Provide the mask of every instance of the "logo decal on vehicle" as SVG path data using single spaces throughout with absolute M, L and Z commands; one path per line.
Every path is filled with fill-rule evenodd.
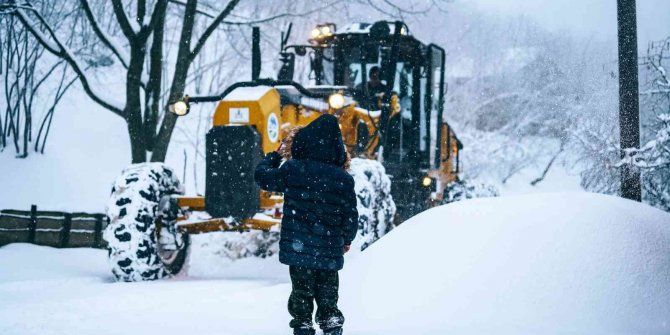
M 267 127 L 267 133 L 269 138 L 272 143 L 277 142 L 279 133 L 279 123 L 276 114 L 272 113 L 271 113 L 268 118 Z
M 229 122 L 232 123 L 249 123 L 249 109 L 245 107 L 241 107 L 243 108 L 230 108 L 229 111 Z

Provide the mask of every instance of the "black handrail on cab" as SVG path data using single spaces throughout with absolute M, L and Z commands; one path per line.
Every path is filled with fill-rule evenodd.
M 298 90 L 302 94 L 308 97 L 320 99 L 324 98 L 328 98 L 329 94 L 328 93 L 314 92 L 309 90 L 295 81 L 287 80 L 278 80 L 267 78 L 265 79 L 259 79 L 252 81 L 242 82 L 238 82 L 230 86 L 219 95 L 209 96 L 200 96 L 188 97 L 188 103 L 218 102 L 227 96 L 231 92 L 236 89 L 242 87 L 271 86 L 271 87 L 280 86 L 291 86 Z

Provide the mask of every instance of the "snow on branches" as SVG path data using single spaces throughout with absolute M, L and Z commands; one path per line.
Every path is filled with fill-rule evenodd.
M 643 199 L 650 204 L 670 212 L 670 113 L 658 115 L 659 125 L 658 130 L 654 139 L 648 142 L 639 149 L 625 149 L 625 156 L 617 165 L 619 168 L 625 165 L 631 165 L 641 170 L 642 176 Z
M 642 144 L 641 148 L 620 148 L 616 138 L 603 135 L 615 133 L 616 129 L 610 129 L 604 121 L 599 128 L 595 125 L 579 126 L 574 136 L 581 141 L 584 156 L 591 156 L 582 173 L 582 184 L 588 190 L 612 194 L 617 194 L 619 187 L 619 174 L 623 168 L 638 169 L 641 173 L 642 193 L 643 201 L 670 212 L 670 78 L 666 69 L 670 58 L 670 37 L 663 40 L 651 42 L 647 51 L 641 70 L 641 97 L 640 114 L 643 121 Z

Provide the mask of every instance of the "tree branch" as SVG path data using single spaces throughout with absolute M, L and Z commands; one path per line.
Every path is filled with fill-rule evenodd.
M 135 30 L 132 27 L 129 21 L 122 4 L 121 0 L 112 0 L 113 8 L 118 22 L 124 35 L 128 38 L 131 43 L 133 42 L 136 36 Z
M 142 26 L 139 35 L 138 33 L 140 39 L 144 40 L 156 29 L 157 25 L 163 25 L 165 17 L 167 6 L 167 0 L 158 0 L 156 3 L 148 26 Z
M 213 14 L 207 11 L 199 9 L 196 8 L 196 12 L 210 18 L 214 18 L 217 17 Z M 179 6 L 186 7 L 187 3 L 183 1 L 179 0 L 168 0 L 168 2 L 179 5 Z
M 102 98 L 100 94 L 94 90 L 90 84 L 83 67 L 75 57 L 71 50 L 57 38 L 54 31 L 38 11 L 31 7 L 29 8 L 48 32 L 53 42 L 49 41 L 42 33 L 35 28 L 36 24 L 24 11 L 24 9 L 18 9 L 14 12 L 22 23 L 38 41 L 44 47 L 55 55 L 65 60 L 73 69 L 78 76 L 87 95 L 97 103 L 103 107 L 124 118 L 124 109 Z
M 136 20 L 140 26 L 144 24 L 144 20 L 146 13 L 146 0 L 138 0 L 137 5 L 137 16 Z
M 259 19 L 255 20 L 243 21 L 233 21 L 223 20 L 221 23 L 228 25 L 251 25 L 269 22 L 278 19 L 288 17 L 301 17 L 315 13 L 326 9 L 344 1 L 345 0 L 336 0 L 327 4 L 304 12 L 298 13 L 283 13 L 264 18 Z M 215 18 L 218 16 L 213 13 L 202 9 L 197 8 L 196 11 L 197 13 L 210 18 Z M 167 0 L 171 3 L 181 6 L 185 7 L 186 3 L 181 0 Z
M 415 14 L 424 14 L 430 11 L 434 4 L 430 6 L 423 10 L 415 10 L 405 9 L 400 7 L 394 3 L 389 0 L 384 0 L 382 1 L 400 13 Z
M 541 175 L 541 176 L 533 180 L 530 184 L 533 186 L 537 185 L 539 183 L 544 180 L 549 171 L 557 157 L 563 152 L 564 148 L 564 142 L 561 142 L 559 150 L 555 153 L 546 166 Z
M 96 34 L 103 44 L 109 48 L 117 57 L 123 66 L 127 69 L 129 62 L 129 55 L 122 50 L 120 46 L 113 42 L 112 37 L 102 30 L 99 23 L 95 17 L 90 7 L 88 0 L 80 0 L 81 5 L 92 28 Z
M 208 39 L 221 23 L 225 17 L 227 17 L 230 13 L 236 7 L 240 0 L 230 0 L 227 5 L 224 9 L 214 20 L 207 28 L 196 44 L 195 48 L 193 50 L 190 54 L 190 58 L 192 61 L 200 51 Z

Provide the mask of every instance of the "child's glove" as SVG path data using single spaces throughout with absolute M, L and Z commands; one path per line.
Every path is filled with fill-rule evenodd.
M 274 151 L 273 152 L 269 152 L 265 157 L 265 161 L 266 159 L 269 167 L 273 168 L 277 168 L 279 167 L 281 163 L 282 157 L 278 152 Z
M 344 253 L 347 253 L 350 249 L 350 245 L 344 245 Z

